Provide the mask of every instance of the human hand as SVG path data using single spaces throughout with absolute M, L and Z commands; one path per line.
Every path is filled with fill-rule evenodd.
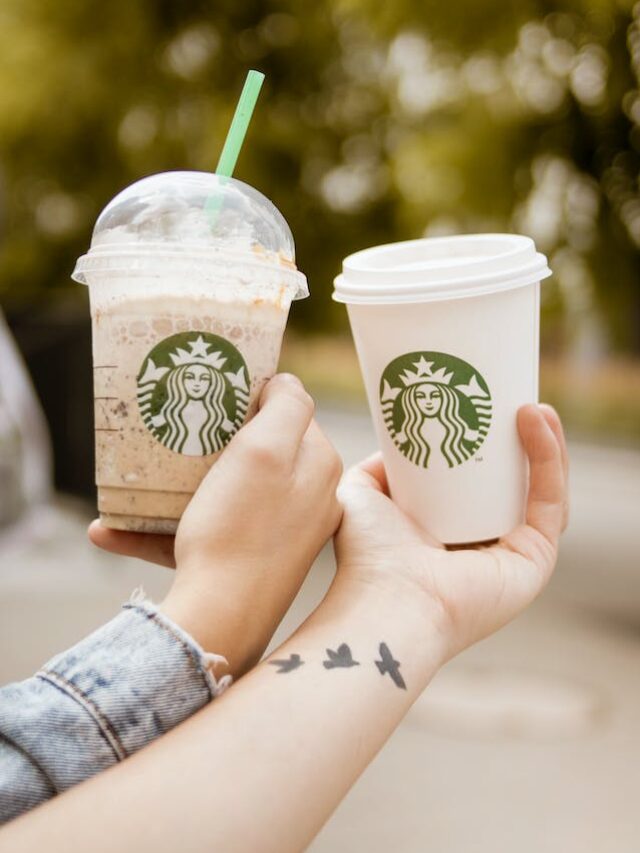
M 258 414 L 238 432 L 202 482 L 181 519 L 176 537 L 109 530 L 95 520 L 88 531 L 93 543 L 107 550 L 177 568 L 175 581 L 160 608 L 199 641 L 204 648 L 228 657 L 231 673 L 240 674 L 257 661 L 296 594 L 315 557 L 339 524 L 341 512 L 335 493 L 342 469 L 340 458 L 313 419 L 314 403 L 297 378 L 286 374 L 274 377 L 263 390 Z
M 382 458 L 377 454 L 349 471 L 337 491 L 344 508 L 343 521 L 334 541 L 338 568 L 337 582 L 373 585 L 397 598 L 399 606 L 419 607 L 425 610 L 443 637 L 445 659 L 494 632 L 513 618 L 537 596 L 549 579 L 556 563 L 559 537 L 568 520 L 567 478 L 568 458 L 561 423 L 555 411 L 549 406 L 527 405 L 518 412 L 518 428 L 530 465 L 530 482 L 525 522 L 494 544 L 446 548 L 407 517 L 390 499 Z

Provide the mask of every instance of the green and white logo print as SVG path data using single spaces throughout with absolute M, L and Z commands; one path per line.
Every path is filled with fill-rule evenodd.
M 240 352 L 226 339 L 209 333 L 192 331 L 175 334 L 158 343 L 144 360 L 137 379 L 139 408 L 145 424 L 156 439 L 173 451 L 191 456 L 205 456 L 221 450 L 243 423 L 248 409 L 250 379 L 248 369 Z
M 468 363 L 454 356 L 437 352 L 413 352 L 398 357 L 391 362 L 383 372 L 380 385 L 380 398 L 384 420 L 395 445 L 412 463 L 425 468 L 453 468 L 473 456 L 482 444 L 490 427 L 492 408 L 490 391 L 482 376 Z

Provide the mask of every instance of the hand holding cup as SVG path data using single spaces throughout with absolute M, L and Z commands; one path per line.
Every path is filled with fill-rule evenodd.
M 399 608 L 420 609 L 429 623 L 437 625 L 449 658 L 497 630 L 516 616 L 539 594 L 551 576 L 557 559 L 559 537 L 568 520 L 568 464 L 566 446 L 560 419 L 550 406 L 527 405 L 518 412 L 518 429 L 531 469 L 525 521 L 495 543 L 448 548 L 404 514 L 389 497 L 386 475 L 381 455 L 377 454 L 347 472 L 338 491 L 344 508 L 343 520 L 335 541 L 338 570 L 336 583 L 355 587 L 377 588 L 383 596 L 392 596 Z
M 342 513 L 335 494 L 343 466 L 336 452 L 313 418 L 314 403 L 297 378 L 283 373 L 273 378 L 262 393 L 259 412 L 232 440 L 217 464 L 211 468 L 184 513 L 175 538 L 171 536 L 112 530 L 95 521 L 88 530 L 91 541 L 106 550 L 177 568 L 176 578 L 161 608 L 194 637 L 208 650 L 227 656 L 232 673 L 240 674 L 258 660 L 321 548 L 336 530 Z

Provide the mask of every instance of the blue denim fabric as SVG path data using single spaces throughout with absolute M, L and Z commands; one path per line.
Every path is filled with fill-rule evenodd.
M 32 678 L 0 688 L 0 824 L 126 758 L 200 709 L 230 684 L 229 675 L 217 680 L 209 669 L 221 657 L 205 653 L 191 637 L 138 595 L 110 622 L 67 651 L 53 658 Z

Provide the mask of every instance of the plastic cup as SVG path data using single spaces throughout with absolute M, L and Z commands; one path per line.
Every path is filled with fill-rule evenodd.
M 78 260 L 72 278 L 89 286 L 93 336 L 96 460 L 99 517 L 106 527 L 171 534 L 197 486 L 236 431 L 254 413 L 262 386 L 275 373 L 291 300 L 308 296 L 306 278 L 295 268 L 293 239 L 284 218 L 266 197 L 240 181 L 200 172 L 170 172 L 144 178 L 115 197 L 98 217 L 89 252 Z
M 346 304 L 393 500 L 421 526 L 447 545 L 496 539 L 523 521 L 528 472 L 526 458 L 517 434 L 516 413 L 521 405 L 538 401 L 540 280 L 551 274 L 546 261 L 527 236 L 490 234 L 424 239 L 380 246 L 355 253 L 344 260 L 342 274 L 335 279 L 334 299 Z

